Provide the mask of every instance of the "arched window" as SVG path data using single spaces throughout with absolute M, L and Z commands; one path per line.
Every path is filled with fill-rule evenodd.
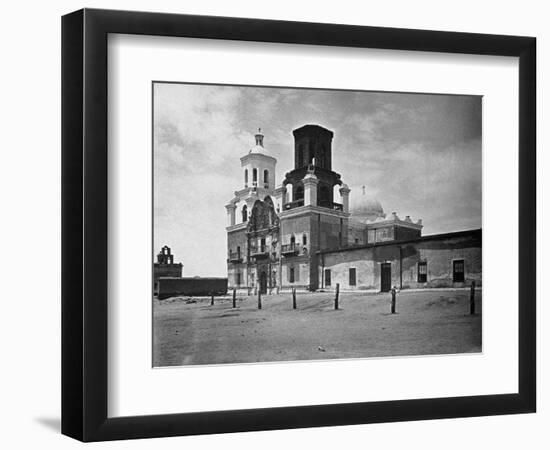
M 245 222 L 248 220 L 247 207 L 245 204 L 242 209 L 242 221 Z
M 303 237 L 302 241 L 304 242 L 302 242 L 304 246 L 307 245 L 307 235 L 305 234 L 303 234 Z
M 298 186 L 296 189 L 295 201 L 300 200 L 304 198 L 304 190 L 303 186 Z
M 257 171 L 257 170 L 255 167 L 253 170 L 253 184 L 256 185 L 258 180 Z
M 298 167 L 296 168 L 301 168 L 304 164 L 304 149 L 303 144 L 300 144 L 298 147 Z
M 291 247 L 294 247 L 295 243 L 295 237 L 296 236 L 292 235 L 290 241 Z
M 268 170 L 264 170 L 263 174 L 264 178 L 264 187 L 267 188 L 269 187 L 269 172 Z
M 288 184 L 283 186 L 286 188 L 286 193 L 285 204 L 287 203 L 291 203 L 294 199 L 293 185 L 292 184 Z
M 245 169 L 244 176 L 245 187 L 248 187 L 248 169 Z

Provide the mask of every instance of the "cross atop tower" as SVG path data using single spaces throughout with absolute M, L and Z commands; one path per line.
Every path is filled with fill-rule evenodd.
M 261 132 L 261 128 L 258 128 L 258 132 L 255 136 L 256 141 L 256 145 L 259 146 L 263 147 L 263 140 L 264 136 Z

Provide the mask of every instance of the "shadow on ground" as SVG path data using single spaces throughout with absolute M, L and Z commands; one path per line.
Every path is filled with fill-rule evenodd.
M 58 417 L 38 417 L 40 418 L 35 418 L 35 422 L 36 422 L 49 429 L 54 432 L 59 433 L 61 432 L 61 419 Z

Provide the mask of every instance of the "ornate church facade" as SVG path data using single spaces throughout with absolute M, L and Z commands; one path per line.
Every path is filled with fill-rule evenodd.
M 255 146 L 241 158 L 243 186 L 226 205 L 227 217 L 227 257 L 229 287 L 249 293 L 259 291 L 266 293 L 294 288 L 307 290 L 330 289 L 338 283 L 344 289 L 357 289 L 385 291 L 396 285 L 401 288 L 414 287 L 460 287 L 472 281 L 481 282 L 481 230 L 475 230 L 422 237 L 422 220 L 414 221 L 408 216 L 402 219 L 394 212 L 388 218 L 380 203 L 367 197 L 364 186 L 350 205 L 350 189 L 332 168 L 332 148 L 333 132 L 318 125 L 305 125 L 293 131 L 294 139 L 294 169 L 286 174 L 280 185 L 276 184 L 276 160 L 264 146 L 260 129 L 255 136 Z M 464 259 L 467 253 L 468 264 Z

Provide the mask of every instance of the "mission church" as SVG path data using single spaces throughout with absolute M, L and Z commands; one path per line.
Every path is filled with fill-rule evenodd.
M 263 293 L 286 290 L 293 288 L 313 291 L 331 289 L 338 283 L 343 290 L 388 291 L 394 286 L 400 289 L 413 288 L 466 287 L 473 281 L 481 285 L 481 229 L 422 236 L 422 219 L 414 221 L 408 215 L 401 219 L 395 212 L 387 215 L 378 201 L 369 197 L 364 187 L 350 199 L 351 190 L 332 167 L 332 148 L 333 132 L 318 125 L 306 125 L 294 130 L 294 169 L 287 173 L 279 186 L 276 180 L 276 159 L 264 146 L 264 137 L 260 129 L 255 136 L 255 146 L 240 158 L 242 170 L 242 186 L 226 206 L 228 224 L 227 229 L 228 288 L 248 293 L 259 290 Z

